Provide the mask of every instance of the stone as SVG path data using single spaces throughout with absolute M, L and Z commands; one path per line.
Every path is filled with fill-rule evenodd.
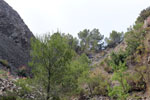
M 27 26 L 16 11 L 11 7 L 3 0 L 0 0 L 0 59 L 6 60 L 9 64 L 12 73 L 15 73 L 19 68 L 19 67 L 23 66 L 27 66 L 27 65 L 30 60 L 30 40 L 33 36 L 34 39 L 34 36 Z M 0 66 L 2 68 L 4 67 L 1 63 Z
M 150 16 L 148 17 L 147 18 L 144 22 L 144 28 L 150 27 Z

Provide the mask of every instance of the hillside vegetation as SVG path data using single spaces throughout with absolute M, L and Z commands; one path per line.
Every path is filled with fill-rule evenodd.
M 60 32 L 56 32 L 51 35 L 47 34 L 41 37 L 32 38 L 31 43 L 31 50 L 30 54 L 32 59 L 29 64 L 31 70 L 30 75 L 25 66 L 21 67 L 17 73 L 19 77 L 14 81 L 12 80 L 18 89 L 16 91 L 12 91 L 4 90 L 5 92 L 0 98 L 0 100 L 150 100 L 150 24 L 148 18 L 150 15 L 150 8 L 148 8 L 143 10 L 137 19 L 134 25 L 128 28 L 128 30 L 126 33 L 118 32 L 114 30 L 111 32 L 109 37 L 104 39 L 104 37 L 99 31 L 99 29 L 94 28 L 93 30 L 85 29 L 78 33 L 78 39 L 69 34 L 65 34 Z M 6 61 L 2 59 L 0 62 L 3 66 L 8 66 Z

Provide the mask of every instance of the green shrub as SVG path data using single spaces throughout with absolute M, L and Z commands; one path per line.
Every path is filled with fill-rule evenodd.
M 80 78 L 79 82 L 80 80 L 81 84 L 87 84 L 87 86 L 88 90 L 85 90 L 84 88 L 84 93 L 87 94 L 89 94 L 91 96 L 97 95 L 101 95 L 106 96 L 108 93 L 107 86 L 110 84 L 109 79 L 108 77 L 100 73 L 96 75 L 97 74 L 91 73 L 88 77 L 86 75 L 86 78 L 82 77 L 84 78 Z M 81 89 L 82 87 L 84 85 L 81 85 Z
M 119 85 L 113 86 L 113 88 L 112 88 L 108 86 L 108 95 L 112 98 L 114 98 L 118 100 L 127 100 L 125 99 L 129 96 L 128 92 L 130 88 L 128 83 L 127 82 L 126 78 L 127 74 L 125 72 L 127 69 L 126 65 L 124 64 L 126 63 L 123 63 L 119 62 L 121 63 L 117 66 L 118 65 L 112 65 L 113 69 L 114 67 L 114 72 L 112 77 L 112 81 L 116 81 L 119 82 Z
M 8 78 L 9 74 L 10 73 L 6 71 L 1 69 L 0 72 L 0 78 Z
M 10 67 L 7 60 L 0 59 L 0 63 L 4 66 L 6 66 L 7 68 L 11 68 Z
M 0 100 L 17 100 L 16 96 L 2 96 L 4 97 L 0 97 Z
M 135 66 L 137 67 L 133 70 L 137 71 L 135 72 L 138 73 L 141 79 L 141 82 L 143 82 L 145 86 L 144 88 L 146 88 L 146 92 L 148 92 L 150 91 L 147 91 L 147 87 L 148 89 L 150 85 L 149 81 L 150 79 L 149 75 L 150 77 L 150 67 L 148 65 L 145 65 L 141 66 Z
M 19 100 L 17 99 L 18 97 L 16 93 L 8 92 L 7 91 L 6 95 L 0 96 L 0 100 Z M 21 99 L 20 98 L 20 100 L 21 100 Z
M 144 53 L 145 52 L 145 48 L 144 45 L 141 45 L 137 47 L 136 54 L 139 54 L 140 55 Z
M 111 56 L 110 65 L 110 66 L 114 65 L 116 65 L 112 67 L 114 71 L 115 70 L 118 70 L 119 68 L 117 67 L 121 64 L 119 63 L 127 63 L 125 61 L 127 56 L 125 52 L 121 51 L 117 53 L 112 52 L 110 56 Z
M 126 100 L 129 95 L 129 94 L 124 92 L 122 87 L 118 86 L 115 86 L 115 88 L 114 86 L 112 90 L 112 88 L 108 88 L 108 90 L 109 94 L 108 94 L 112 99 L 117 100 Z
M 106 62 L 102 61 L 100 62 L 100 66 L 104 66 L 104 63 Z
M 98 85 L 94 87 L 94 89 L 93 94 L 96 95 L 101 95 L 106 96 L 108 93 L 107 87 L 109 84 L 109 83 L 106 79 L 102 78 L 97 80 L 96 78 L 95 81 L 98 81 Z M 102 80 L 103 80 L 103 81 L 102 82 Z
M 108 65 L 106 66 L 110 66 L 110 60 L 107 56 L 104 60 L 104 62 Z
M 127 77 L 127 81 L 130 86 L 130 91 L 144 91 L 146 87 L 145 85 L 146 85 L 142 78 L 140 74 L 136 72 L 133 73 L 128 75 Z
M 105 71 L 109 73 L 112 73 L 113 71 L 112 67 L 110 65 L 110 60 L 107 58 L 106 58 L 102 61 L 101 61 L 99 65 L 104 68 Z
M 144 22 L 144 21 L 150 14 L 150 8 L 149 7 L 141 11 L 140 15 L 137 19 L 136 23 L 143 22 Z
M 107 46 L 111 48 L 111 47 L 115 47 L 116 45 L 122 41 L 123 41 L 124 36 L 123 32 L 118 32 L 113 30 L 110 34 L 109 38 L 105 38 L 105 42 L 107 43 Z
M 19 68 L 18 73 L 17 71 L 18 76 L 25 77 L 29 76 L 27 75 L 27 71 L 26 66 L 21 66 L 23 67 Z
M 6 74 L 6 71 L 2 70 L 0 70 L 0 75 L 2 75 Z
M 18 87 L 22 87 L 21 88 L 19 91 L 19 95 L 21 95 L 21 96 L 32 92 L 32 88 L 28 85 L 30 84 L 28 84 L 30 80 L 28 79 L 20 79 L 18 80 L 17 80 L 16 84 Z
M 150 31 L 150 27 L 146 27 L 145 30 L 146 31 Z
M 104 70 L 109 73 L 113 73 L 113 68 L 110 66 L 104 66 Z
M 128 28 L 128 32 L 125 33 L 125 40 L 127 44 L 127 46 L 126 51 L 128 55 L 131 55 L 136 52 L 137 47 L 141 45 L 142 41 L 143 39 L 144 41 L 144 37 L 146 33 L 146 31 L 143 31 L 143 27 L 142 29 L 143 24 L 139 23 L 138 23 L 129 29 Z

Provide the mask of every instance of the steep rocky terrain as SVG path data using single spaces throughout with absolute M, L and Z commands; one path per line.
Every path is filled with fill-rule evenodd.
M 150 40 L 150 9 L 148 8 L 139 16 L 137 21 L 134 26 L 125 33 L 124 40 L 120 44 L 116 44 L 116 47 L 112 48 L 108 48 L 98 53 L 94 53 L 90 58 L 93 66 L 92 69 L 88 70 L 89 76 L 85 74 L 86 78 L 84 84 L 80 86 L 81 90 L 79 94 L 76 94 L 69 98 L 73 99 L 64 99 L 67 100 L 126 100 L 150 100 Z M 32 79 L 25 77 L 20 77 L 10 74 L 10 72 L 15 73 L 20 69 L 26 69 L 27 64 L 30 60 L 30 39 L 35 37 L 25 24 L 17 12 L 11 7 L 3 0 L 0 0 L 0 97 L 5 96 L 11 97 L 6 93 L 9 92 L 16 93 L 15 96 L 23 98 L 27 98 L 24 100 L 29 100 L 29 98 L 32 100 L 42 100 L 45 96 L 44 87 L 42 91 L 42 86 L 36 81 L 29 85 L 28 83 L 32 83 Z M 73 73 L 76 77 L 78 77 L 73 70 L 71 74 L 67 74 L 68 76 Z M 3 71 L 2 69 L 7 69 L 7 71 Z M 114 76 L 118 77 L 114 80 Z M 80 71 L 77 70 L 77 75 Z M 58 85 L 58 88 L 63 88 Z M 78 63 L 75 63 L 76 66 Z M 74 80 L 81 79 L 79 78 Z M 122 97 L 126 99 L 122 99 Z
M 127 33 L 126 34 L 124 41 L 122 42 L 114 48 L 107 49 L 100 53 L 96 54 L 92 60 L 96 67 L 96 68 L 92 70 L 95 76 L 96 76 L 97 73 L 101 73 L 101 75 L 105 75 L 106 80 L 111 80 L 110 83 L 112 84 L 112 88 L 114 86 L 118 86 L 118 82 L 112 80 L 112 78 L 114 74 L 113 70 L 111 68 L 112 65 L 109 65 L 109 61 L 115 60 L 117 60 L 112 58 L 112 52 L 115 52 L 116 54 L 116 58 L 119 57 L 119 60 L 121 60 L 123 56 L 123 55 L 127 57 L 126 58 L 124 61 L 126 63 L 127 69 L 125 73 L 127 74 L 126 78 L 125 78 L 130 87 L 129 93 L 129 97 L 124 100 L 150 100 L 150 77 L 149 79 L 150 73 L 149 75 L 150 69 L 149 70 L 150 62 L 150 29 L 149 22 L 150 14 L 148 14 L 148 17 L 144 19 L 144 22 L 136 24 L 133 28 L 132 30 L 131 30 Z M 133 53 L 128 55 L 127 53 L 129 48 L 132 49 L 134 49 Z M 96 100 L 106 100 L 104 99 L 93 99 Z M 135 49 L 133 48 L 137 45 L 137 47 Z M 120 52 L 125 53 L 123 54 L 120 53 Z M 132 44 L 132 47 L 128 47 L 131 46 Z M 140 42 L 137 44 L 136 43 Z M 107 75 L 107 79 L 106 77 Z
M 6 64 L 4 64 L 3 63 L 4 61 L 7 62 L 7 67 L 8 66 L 12 68 L 9 68 L 13 70 L 13 72 L 17 70 L 19 67 L 27 65 L 28 62 L 30 57 L 29 58 L 30 42 L 31 37 L 34 37 L 32 33 L 29 29 L 25 24 L 17 12 L 11 7 L 3 0 L 0 0 L 0 58 L 1 62 L 0 67 L 4 67 L 4 65 L 6 66 Z

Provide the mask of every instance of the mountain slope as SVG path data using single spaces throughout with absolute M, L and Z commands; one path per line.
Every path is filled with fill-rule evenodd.
M 30 50 L 30 41 L 31 37 L 34 37 L 32 33 L 29 29 L 25 24 L 17 12 L 4 1 L 2 0 L 0 0 L 0 59 L 3 61 L 7 61 L 9 66 L 13 69 L 13 71 L 22 66 L 27 65 L 28 62 L 30 58 L 29 54 Z M 0 67 L 4 67 L 2 61 Z

